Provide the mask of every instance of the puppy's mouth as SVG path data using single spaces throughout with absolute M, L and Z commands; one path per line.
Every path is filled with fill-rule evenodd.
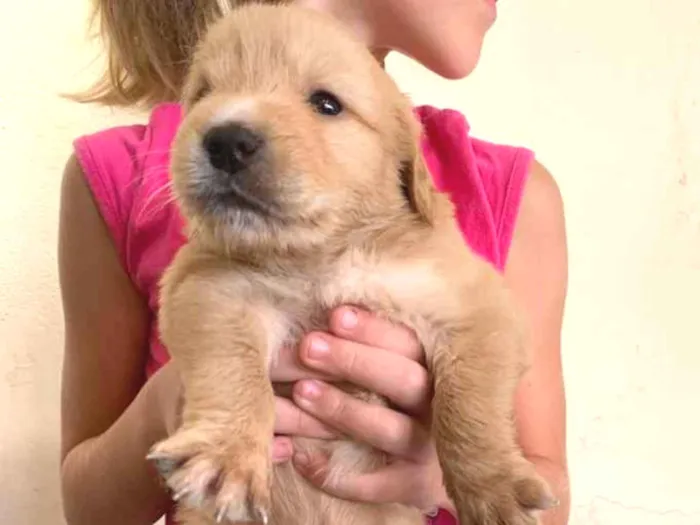
M 234 180 L 230 180 L 227 173 L 215 169 L 212 176 L 219 181 L 226 179 L 223 184 L 211 184 L 203 191 L 199 192 L 198 199 L 201 205 L 213 213 L 236 210 L 254 213 L 272 218 L 279 218 L 281 214 L 277 205 L 268 198 L 264 200 L 256 195 L 253 188 L 248 189 L 243 187 Z
M 210 215 L 230 214 L 234 212 L 254 214 L 263 218 L 283 220 L 281 207 L 275 196 L 270 175 L 273 169 L 267 145 L 263 136 L 239 124 L 227 124 L 208 130 L 195 148 L 194 163 L 194 173 L 189 182 L 188 194 L 201 211 Z

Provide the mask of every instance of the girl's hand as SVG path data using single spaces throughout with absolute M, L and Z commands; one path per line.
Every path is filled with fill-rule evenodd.
M 293 401 L 288 398 L 295 383 L 305 380 L 316 380 L 331 379 L 328 375 L 313 370 L 302 365 L 299 358 L 298 348 L 286 347 L 281 350 L 270 371 L 270 381 L 278 388 L 286 390 L 288 397 L 275 396 L 275 407 L 276 413 L 272 451 L 273 462 L 278 463 L 289 461 L 293 454 L 292 437 L 304 437 L 324 439 L 336 438 L 341 434 L 308 413 L 300 409 Z
M 376 503 L 397 502 L 428 510 L 438 507 L 452 509 L 442 483 L 442 475 L 433 442 L 423 424 L 429 418 L 432 393 L 429 375 L 423 364 L 423 352 L 414 334 L 408 329 L 394 325 L 357 309 L 343 307 L 333 312 L 330 321 L 330 334 L 312 333 L 305 338 L 299 350 L 300 361 L 307 367 L 328 378 L 350 382 L 386 397 L 397 409 L 376 406 L 355 399 L 322 380 L 301 378 L 294 387 L 294 401 L 316 425 L 323 425 L 386 452 L 392 457 L 389 465 L 377 472 L 331 480 L 327 478 L 329 459 L 321 455 L 311 456 L 294 454 L 294 465 L 310 481 L 324 490 L 341 498 Z

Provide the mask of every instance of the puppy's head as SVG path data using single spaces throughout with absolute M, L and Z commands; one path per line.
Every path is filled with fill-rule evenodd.
M 419 151 L 419 128 L 410 105 L 366 48 L 332 19 L 312 11 L 293 7 L 253 5 L 234 10 L 211 28 L 195 54 L 185 93 L 185 117 L 174 146 L 172 172 L 176 196 L 193 233 L 230 248 L 301 250 L 312 249 L 332 238 L 369 225 L 377 227 L 408 216 L 427 225 L 432 221 L 433 190 Z

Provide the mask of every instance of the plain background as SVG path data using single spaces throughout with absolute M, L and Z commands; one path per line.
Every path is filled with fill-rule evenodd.
M 559 181 L 566 207 L 570 248 L 570 291 L 564 331 L 564 355 L 569 411 L 569 441 L 573 496 L 572 525 L 700 525 L 699 469 L 700 325 L 700 2 L 696 0 L 503 0 L 500 4 L 500 20 L 489 37 L 481 65 L 469 80 L 454 83 L 438 79 L 403 59 L 390 61 L 390 70 L 416 102 L 456 108 L 466 113 L 478 137 L 532 147 Z M 72 104 L 59 98 L 58 92 L 81 86 L 97 71 L 90 65 L 95 50 L 83 39 L 87 0 L 0 1 L 0 522 L 4 525 L 62 525 L 58 483 L 59 384 L 62 352 L 62 321 L 56 271 L 57 208 L 61 173 L 75 136 L 115 124 L 140 121 L 143 117 Z

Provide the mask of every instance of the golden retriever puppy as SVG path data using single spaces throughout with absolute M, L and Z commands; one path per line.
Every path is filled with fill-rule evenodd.
M 255 521 L 275 525 L 421 525 L 421 511 L 401 505 L 374 505 L 338 500 L 309 485 L 289 464 L 272 468 L 270 451 L 274 416 L 274 394 L 267 370 L 282 345 L 295 343 L 308 331 L 326 329 L 327 311 L 341 304 L 356 304 L 414 329 L 422 344 L 435 385 L 430 431 L 434 437 L 448 492 L 457 507 L 461 525 L 520 525 L 537 522 L 536 511 L 551 505 L 549 490 L 517 448 L 512 419 L 512 397 L 525 363 L 524 346 L 499 276 L 467 248 L 455 223 L 451 201 L 434 190 L 419 149 L 420 129 L 408 102 L 366 48 L 331 18 L 302 8 L 253 5 L 232 11 L 211 28 L 195 54 L 186 90 L 185 117 L 173 148 L 172 165 L 173 189 L 188 226 L 188 242 L 179 252 L 162 280 L 161 330 L 185 386 L 182 425 L 175 434 L 155 446 L 151 455 L 179 504 L 178 520 L 185 525 Z M 348 440 L 327 441 L 296 439 L 296 448 L 320 450 L 329 455 L 334 476 L 374 470 L 388 460 L 382 453 Z M 352 390 L 354 394 L 381 404 L 383 400 L 369 393 Z

